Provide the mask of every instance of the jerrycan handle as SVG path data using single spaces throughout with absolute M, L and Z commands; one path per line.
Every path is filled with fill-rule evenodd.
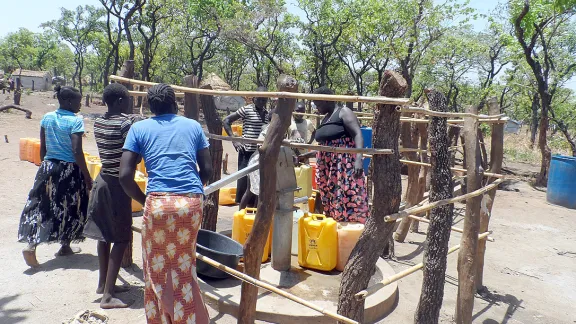
M 252 208 L 249 207 L 245 208 L 246 215 L 247 214 L 256 214 L 257 210 L 257 208 Z
M 310 214 L 311 218 L 316 221 L 320 220 L 320 221 L 325 219 L 328 218 L 324 215 L 320 214 Z

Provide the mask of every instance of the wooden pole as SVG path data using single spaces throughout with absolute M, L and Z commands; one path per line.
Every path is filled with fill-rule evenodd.
M 422 217 L 420 217 L 413 215 L 409 215 L 408 217 L 414 220 L 420 221 L 421 222 L 430 223 L 430 220 Z M 464 231 L 464 229 L 452 226 L 451 229 L 451 231 L 461 233 L 465 232 Z M 494 240 L 493 238 L 489 237 L 488 236 L 487 240 L 493 242 Z
M 466 212 L 464 220 L 464 231 L 461 240 L 461 247 L 458 259 L 458 292 L 455 313 L 455 322 L 461 324 L 471 323 L 474 303 L 474 279 L 476 272 L 476 264 L 475 264 L 478 242 L 477 238 L 479 233 L 480 209 L 481 196 L 477 196 L 466 200 Z M 481 154 L 478 133 L 478 124 L 474 118 L 465 117 L 464 134 L 466 144 L 465 155 L 466 153 L 467 183 L 467 191 L 473 191 L 478 190 L 481 186 L 482 175 Z M 471 105 L 467 111 L 472 114 L 477 113 L 477 107 Z
M 353 148 L 335 147 L 318 145 L 297 143 L 291 142 L 287 140 L 283 140 L 282 145 L 287 146 L 294 148 L 340 153 L 352 153 L 375 154 L 394 154 L 394 150 L 389 149 L 361 148 L 363 149 Z M 220 140 L 244 143 L 258 144 L 262 144 L 266 141 L 262 140 L 245 138 L 239 137 L 218 135 L 210 133 L 205 134 L 208 138 Z
M 428 163 L 419 162 L 413 161 L 405 160 L 401 160 L 399 161 L 405 164 L 411 164 L 429 167 L 432 166 Z M 482 175 L 486 177 L 499 179 L 500 178 L 504 178 L 504 176 L 500 174 L 489 172 L 484 172 Z M 450 168 L 451 171 L 456 172 L 462 173 L 466 173 L 467 171 L 466 169 L 458 168 Z
M 418 131 L 420 135 L 420 148 L 424 150 L 420 155 L 420 159 L 421 163 L 429 164 L 428 147 L 428 124 L 417 124 Z M 429 191 L 428 183 L 428 168 L 423 166 L 420 170 L 418 181 L 419 185 L 419 192 L 418 194 L 421 200 L 423 198 L 425 193 Z M 416 233 L 418 232 L 419 222 L 414 220 L 411 224 L 410 229 L 411 232 Z
M 2 106 L 0 108 L 0 112 L 10 109 L 14 109 L 25 112 L 26 113 L 25 118 L 27 119 L 31 119 L 32 113 L 30 110 L 23 108 L 20 106 L 9 104 L 10 105 Z
M 184 97 L 184 113 L 185 117 L 199 121 L 199 98 L 198 94 L 186 93 Z M 193 88 L 197 88 L 199 80 L 197 76 L 193 75 L 189 75 L 184 77 L 183 82 L 186 87 Z
M 184 86 L 170 85 L 176 91 L 191 93 L 215 95 L 250 97 L 283 98 L 289 98 L 303 100 L 319 100 L 345 102 L 363 102 L 380 104 L 401 105 L 406 105 L 411 102 L 409 98 L 391 98 L 380 96 L 375 97 L 359 96 L 333 95 L 298 93 L 281 91 L 275 92 L 240 91 L 213 90 L 183 87 Z M 111 75 L 110 80 L 148 86 L 152 86 L 158 83 L 143 81 Z
M 222 122 L 217 112 L 213 96 L 203 95 L 199 96 L 200 106 L 202 109 L 205 121 L 209 132 L 220 134 L 222 129 Z M 202 224 L 202 228 L 207 230 L 216 231 L 217 226 L 219 203 L 219 190 L 207 195 L 204 206 Z M 222 163 L 223 147 L 222 141 L 211 139 L 209 141 L 210 146 L 209 149 L 212 161 L 213 173 L 207 185 L 215 182 L 221 179 L 222 169 L 221 167 Z M 204 88 L 211 89 L 211 85 L 205 85 Z
M 134 77 L 134 61 L 132 60 L 125 60 L 120 71 L 121 78 L 119 79 L 128 80 Z M 124 112 L 122 113 L 131 114 L 133 113 L 134 104 L 134 98 L 130 97 L 130 104 Z M 133 88 L 132 83 L 124 81 L 118 80 L 116 81 L 118 81 L 127 87 L 128 90 L 133 90 Z M 112 77 L 114 76 L 110 76 L 110 79 L 113 80 Z M 129 248 L 131 249 L 131 244 Z
M 504 128 L 504 124 L 492 124 L 492 129 L 490 151 L 490 166 L 489 171 L 492 173 L 500 173 L 502 168 L 503 156 Z M 480 213 L 480 231 L 483 232 L 488 230 L 491 213 L 497 189 L 495 188 L 483 195 Z M 483 274 L 486 245 L 486 241 L 479 241 L 476 259 L 477 261 L 476 267 L 475 286 L 477 291 L 481 291 L 483 288 Z M 496 98 L 490 98 L 488 101 L 489 112 L 492 114 L 500 112 L 500 107 Z M 486 180 L 488 184 L 492 183 L 494 178 Z
M 16 89 L 14 93 L 14 99 L 13 97 L 14 105 L 15 105 L 19 106 L 20 104 L 22 91 L 21 90 L 21 80 L 18 76 L 18 78 L 16 78 Z
M 85 105 L 86 107 L 90 107 L 90 95 L 88 94 L 86 94 L 85 101 Z
M 423 199 L 420 195 L 421 190 L 419 184 L 420 166 L 411 164 L 412 165 L 408 165 L 408 176 L 407 189 L 403 201 L 406 201 L 406 209 L 419 203 Z M 402 145 L 404 149 L 418 149 L 419 135 L 416 124 L 408 123 L 403 123 L 401 126 L 401 133 Z M 394 239 L 398 242 L 404 242 L 410 228 L 412 221 L 410 217 L 404 217 L 394 233 Z M 408 151 L 403 154 L 406 160 L 415 161 L 418 159 L 418 153 Z
M 399 218 L 406 217 L 411 214 L 417 214 L 431 210 L 437 207 L 455 203 L 474 197 L 478 196 L 493 189 L 498 187 L 499 184 L 503 182 L 504 179 L 497 179 L 492 183 L 475 191 L 451 198 L 445 199 L 430 203 L 422 204 L 413 207 L 394 214 L 389 215 L 384 217 L 386 222 L 394 222 Z
M 374 197 L 379 198 L 374 200 L 370 214 L 365 225 L 365 229 L 352 252 L 342 275 L 338 301 L 338 313 L 344 316 L 362 323 L 364 319 L 364 301 L 359 301 L 354 298 L 355 293 L 366 288 L 373 273 L 375 265 L 383 250 L 388 245 L 394 229 L 395 223 L 385 223 L 381 216 L 397 212 L 399 208 L 401 199 L 401 182 L 400 171 L 401 165 L 399 161 L 398 142 L 400 134 L 400 114 L 393 105 L 378 104 L 376 108 L 373 127 L 373 147 L 378 148 L 392 148 L 395 153 L 388 155 L 375 155 L 372 161 L 373 169 Z M 397 97 L 403 96 L 408 86 L 406 81 L 399 73 L 391 71 L 385 71 L 379 92 L 380 96 Z
M 257 211 L 253 227 L 244 247 L 245 273 L 254 278 L 259 278 L 261 266 L 261 261 L 265 243 L 267 239 L 277 202 L 276 198 L 277 160 L 285 133 L 289 126 L 295 104 L 295 99 L 278 99 L 278 105 L 273 114 L 264 143 L 259 149 L 260 181 L 260 194 Z M 258 288 L 244 282 L 241 289 L 241 296 L 238 319 L 238 323 L 245 324 L 254 323 L 256 311 Z M 276 87 L 281 91 L 298 92 L 298 82 L 293 78 L 286 75 L 279 75 Z
M 435 110 L 418 107 L 398 107 L 397 109 L 402 112 L 421 113 L 428 116 L 443 117 L 448 118 L 452 117 L 461 118 L 468 117 L 478 119 L 498 119 L 504 117 L 504 114 L 492 115 L 481 115 L 470 113 L 462 113 L 434 111 Z
M 423 279 L 421 293 L 414 319 L 414 323 L 438 323 L 444 292 L 444 282 L 447 263 L 448 246 L 453 218 L 453 204 L 446 204 L 432 209 L 430 213 L 430 224 L 427 235 L 424 253 Z M 431 185 L 429 195 L 429 201 L 434 202 L 452 198 L 453 194 L 453 184 L 449 161 L 450 156 L 449 149 L 450 143 L 447 131 L 447 117 L 432 117 L 432 121 L 429 127 L 430 157 L 431 166 L 430 170 L 431 176 Z M 435 90 L 425 90 L 431 111 L 443 113 L 448 111 L 447 100 L 443 94 Z
M 373 294 L 382 288 L 390 284 L 408 276 L 409 275 L 416 272 L 424 267 L 424 263 L 422 262 L 402 271 L 395 274 L 387 278 L 376 284 L 371 286 L 366 289 L 359 292 L 355 294 L 355 298 L 360 299 L 364 299 Z M 449 255 L 460 249 L 460 244 L 452 247 L 448 250 L 447 255 Z M 486 232 L 478 236 L 478 240 L 482 240 L 488 237 L 489 233 L 490 232 Z

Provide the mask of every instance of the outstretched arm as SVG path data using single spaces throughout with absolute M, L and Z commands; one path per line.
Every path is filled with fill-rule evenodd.
M 345 128 L 348 133 L 354 139 L 356 148 L 363 148 L 363 137 L 360 129 L 360 125 L 358 120 L 355 114 L 350 109 L 345 107 L 340 110 L 340 116 L 343 120 Z M 362 159 L 363 157 L 361 152 L 356 155 L 356 159 L 354 167 L 356 176 L 362 176 L 363 170 L 363 166 Z

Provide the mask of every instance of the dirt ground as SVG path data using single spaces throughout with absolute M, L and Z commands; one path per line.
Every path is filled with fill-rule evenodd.
M 550 205 L 545 202 L 545 192 L 536 190 L 523 181 L 513 181 L 506 189 L 498 191 L 490 227 L 496 242 L 488 243 L 484 281 L 489 293 L 476 298 L 473 323 L 576 323 L 576 211 Z M 0 113 L 0 204 L 3 208 L 0 217 L 0 324 L 27 323 L 59 323 L 84 310 L 98 310 L 99 297 L 95 292 L 98 265 L 95 242 L 90 240 L 80 243 L 82 253 L 68 257 L 54 258 L 59 245 L 43 245 L 38 248 L 38 258 L 42 266 L 40 270 L 30 270 L 23 261 L 21 255 L 22 244 L 16 242 L 19 218 L 37 169 L 33 164 L 18 160 L 18 142 L 20 137 L 38 137 L 40 120 L 43 114 L 56 108 L 57 103 L 47 92 L 22 96 L 23 107 L 33 110 L 32 120 L 27 120 L 21 112 Z M 121 270 L 121 280 L 134 286 L 130 292 L 120 296 L 136 301 L 129 309 L 106 311 L 110 323 L 145 323 L 142 296 L 142 275 L 139 236 L 135 233 L 134 264 L 131 269 Z M 395 309 L 381 323 L 413 323 L 413 315 L 417 305 L 421 287 L 422 273 L 419 272 L 399 281 L 399 298 Z M 421 261 L 424 247 L 425 234 L 409 233 L 406 243 L 396 245 L 397 260 L 390 263 L 398 272 Z M 441 323 L 451 323 L 454 311 L 457 289 L 456 253 L 449 256 Z M 87 135 L 84 142 L 85 151 L 97 154 L 90 117 L 105 111 L 103 107 L 84 107 L 81 113 L 85 116 Z M 231 230 L 231 217 L 235 208 L 222 206 L 218 226 L 219 230 Z M 235 323 L 236 319 L 209 309 L 214 323 Z M 538 171 L 537 167 L 527 165 L 507 163 L 506 168 L 522 173 Z M 235 171 L 236 155 L 231 146 L 225 143 L 225 149 L 230 155 L 229 170 Z M 0 106 L 11 102 L 10 95 L 0 95 Z M 460 234 L 453 233 L 450 246 L 459 244 Z M 456 226 L 462 227 L 462 219 L 459 215 L 455 220 Z M 4 135 L 8 136 L 9 143 L 4 142 Z M 463 212 L 462 206 L 457 206 L 457 211 Z M 420 230 L 425 231 L 427 226 L 422 225 Z

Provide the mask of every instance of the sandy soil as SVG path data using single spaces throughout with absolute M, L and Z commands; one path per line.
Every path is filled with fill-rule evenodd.
M 518 181 L 508 186 L 509 191 L 498 191 L 491 223 L 495 242 L 488 245 L 485 273 L 485 283 L 490 293 L 475 300 L 474 323 L 576 323 L 576 236 L 576 211 L 550 205 L 545 202 L 545 193 L 534 189 L 524 182 Z M 38 137 L 40 120 L 43 114 L 56 108 L 56 101 L 48 94 L 35 93 L 31 95 L 23 95 L 22 104 L 33 111 L 32 121 L 24 119 L 24 114 L 19 112 L 0 114 L 0 204 L 3 208 L 0 219 L 0 324 L 25 323 L 60 323 L 83 310 L 98 310 L 99 295 L 95 293 L 98 265 L 94 241 L 88 240 L 80 244 L 83 253 L 74 256 L 57 258 L 52 255 L 58 250 L 58 245 L 43 245 L 38 248 L 38 258 L 42 265 L 42 269 L 34 271 L 27 268 L 21 257 L 22 244 L 15 242 L 20 214 L 37 168 L 31 163 L 18 161 L 18 140 L 22 137 Z M 142 301 L 142 277 L 140 247 L 137 242 L 134 251 L 134 266 L 121 272 L 121 280 L 132 285 L 132 290 L 121 297 L 136 301 L 129 309 L 105 311 L 110 318 L 109 323 L 145 323 Z M 421 271 L 400 281 L 398 302 L 394 311 L 380 322 L 401 323 L 412 323 L 421 288 Z M 396 244 L 397 260 L 390 264 L 399 271 L 422 261 L 425 235 L 410 233 L 405 244 Z M 457 290 L 456 253 L 449 257 L 441 322 L 450 323 L 454 310 Z M 219 230 L 231 230 L 231 218 L 234 208 L 222 207 L 218 223 Z M 90 119 L 86 119 L 85 151 L 97 154 Z M 235 318 L 210 310 L 214 323 L 236 323 Z M 236 153 L 226 142 L 224 150 L 230 154 L 229 171 L 235 171 Z M 517 164 L 507 164 L 508 168 L 529 173 L 539 168 Z M 87 117 L 104 112 L 104 107 L 89 107 L 81 112 Z M 0 95 L 0 106 L 8 103 L 12 100 L 9 95 Z M 459 244 L 460 236 L 454 232 L 450 245 Z M 457 217 L 454 221 L 461 227 L 463 218 Z M 8 135 L 9 143 L 5 143 L 3 135 Z

